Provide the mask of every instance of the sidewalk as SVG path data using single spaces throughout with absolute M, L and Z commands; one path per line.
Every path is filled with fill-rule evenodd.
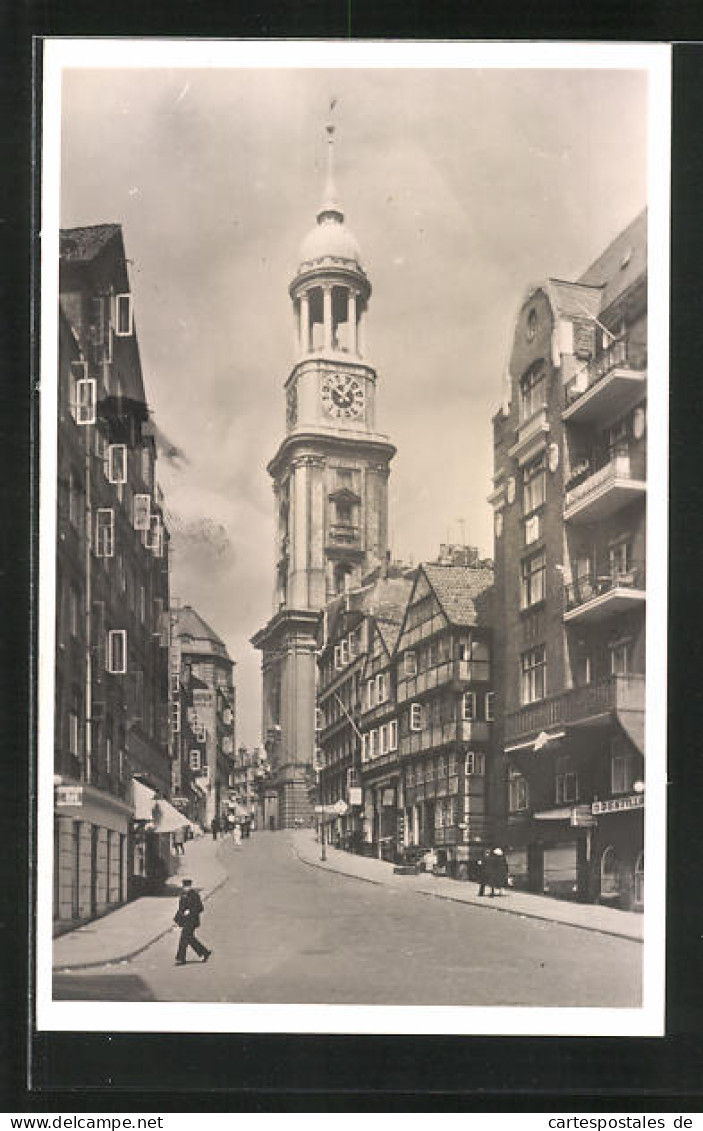
M 186 843 L 184 856 L 178 858 L 178 873 L 171 877 L 162 895 L 146 896 L 136 899 L 109 913 L 55 939 L 53 945 L 53 970 L 61 972 L 125 961 L 135 956 L 170 931 L 177 929 L 173 922 L 180 886 L 179 875 L 192 877 L 194 887 L 198 888 L 204 901 L 225 882 L 228 874 L 218 858 L 221 841 L 213 842 L 209 836 L 203 836 Z
M 385 861 L 356 855 L 330 846 L 326 846 L 327 862 L 320 861 L 320 848 L 311 829 L 290 832 L 292 851 L 306 864 L 371 883 L 403 888 L 422 894 L 457 902 L 475 905 L 487 911 L 498 911 L 551 922 L 641 942 L 643 938 L 643 916 L 639 913 L 622 911 L 593 904 L 581 904 L 558 900 L 545 896 L 508 889 L 502 897 L 478 897 L 476 882 L 463 882 L 424 873 L 416 875 L 400 875 L 393 872 L 393 866 Z

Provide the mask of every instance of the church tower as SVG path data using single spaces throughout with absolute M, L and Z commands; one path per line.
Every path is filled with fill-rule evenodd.
M 263 738 L 273 769 L 278 802 L 277 826 L 288 827 L 309 814 L 309 781 L 315 742 L 315 656 L 318 613 L 334 595 L 359 584 L 363 576 L 386 558 L 388 543 L 387 477 L 395 449 L 386 435 L 376 431 L 376 372 L 366 356 L 364 329 L 372 286 L 363 267 L 358 242 L 346 224 L 334 183 L 334 126 L 327 125 L 327 171 L 324 198 L 314 227 L 302 242 L 298 267 L 289 288 L 294 313 L 296 360 L 285 384 L 286 432 L 268 468 L 273 481 L 275 504 L 275 572 L 272 617 L 251 641 L 262 653 L 263 687 Z

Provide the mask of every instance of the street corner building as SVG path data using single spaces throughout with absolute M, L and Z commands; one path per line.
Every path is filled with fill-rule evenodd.
M 159 874 L 167 866 L 157 835 L 146 837 L 146 826 L 155 834 L 167 814 L 155 810 L 153 800 L 169 798 L 171 782 L 168 717 L 168 531 L 164 522 L 162 495 L 155 479 L 156 437 L 147 404 L 121 227 L 115 223 L 61 231 L 58 400 L 54 793 L 54 926 L 59 930 L 92 918 L 128 898 L 148 868 Z M 152 800 L 146 821 L 135 820 L 135 788 L 146 790 Z
M 349 229 L 336 193 L 333 164 L 334 130 L 328 126 L 328 161 L 324 199 L 314 227 L 302 243 L 298 267 L 289 288 L 294 313 L 296 361 L 285 383 L 286 433 L 268 468 L 273 481 L 275 501 L 275 573 L 272 617 L 251 641 L 262 653 L 263 690 L 262 721 L 264 744 L 272 771 L 267 814 L 268 827 L 290 827 L 310 820 L 315 740 L 316 662 L 319 613 L 334 595 L 359 585 L 363 577 L 386 559 L 388 539 L 387 492 L 390 463 L 396 451 L 386 435 L 377 431 L 375 404 L 377 375 L 365 352 L 365 326 L 371 289 L 356 238 Z
M 437 869 L 459 879 L 469 879 L 475 859 L 499 835 L 495 814 L 501 812 L 502 776 L 493 743 L 494 700 L 492 678 L 492 605 L 493 571 L 473 547 L 442 547 L 438 561 L 411 569 L 398 564 L 383 568 L 363 586 L 332 603 L 325 612 L 320 667 L 317 762 L 320 779 L 320 820 L 337 846 L 410 866 L 429 853 Z
M 190 605 L 177 605 L 170 612 L 171 629 L 170 666 L 172 729 L 174 745 L 173 776 L 173 803 L 196 824 L 210 828 L 214 818 L 224 821 L 229 811 L 229 784 L 234 763 L 236 716 L 236 691 L 233 678 L 234 664 L 223 641 L 198 612 Z
M 498 721 L 507 781 L 506 839 L 511 873 L 520 887 L 561 897 L 641 909 L 644 897 L 645 575 L 647 332 L 647 212 L 640 214 L 575 282 L 552 278 L 528 292 L 517 317 L 503 405 L 494 418 L 495 478 L 490 499 L 495 511 L 495 615 Z

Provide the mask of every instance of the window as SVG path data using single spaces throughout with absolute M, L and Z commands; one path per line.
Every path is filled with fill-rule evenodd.
M 390 751 L 396 751 L 398 748 L 398 727 L 397 720 L 391 720 L 388 725 L 388 743 Z
M 134 495 L 133 504 L 133 524 L 135 530 L 144 531 L 150 531 L 150 504 L 151 502 L 149 494 L 137 494 Z
M 348 649 L 349 657 L 352 658 L 359 655 L 359 640 L 356 633 L 351 632 L 348 637 Z
M 375 690 L 376 686 L 374 678 L 367 680 L 366 690 L 367 694 L 366 693 L 367 709 L 372 709 L 375 705 Z
M 322 730 L 324 725 L 324 718 L 322 710 L 319 708 L 315 708 L 315 730 L 318 732 Z
M 115 674 L 126 674 L 127 655 L 126 652 L 127 647 L 126 634 L 126 630 L 112 630 L 108 631 L 107 644 L 106 670 L 110 673 Z
M 80 633 L 80 595 L 78 590 L 74 585 L 70 585 L 69 590 L 69 620 L 70 632 L 73 637 L 78 637 Z
M 80 425 L 87 425 L 94 424 L 96 419 L 96 380 L 92 378 L 82 378 L 76 381 L 76 423 Z
M 530 368 L 520 380 L 520 396 L 519 400 L 520 416 L 520 421 L 526 421 L 546 404 L 546 371 L 543 361 Z
M 421 704 L 417 703 L 412 703 L 410 709 L 410 727 L 411 731 L 422 731 L 424 723 L 423 716 L 423 708 Z
M 517 771 L 511 769 L 509 775 L 508 783 L 509 789 L 509 812 L 525 811 L 528 807 L 528 786 L 525 777 Z
M 334 645 L 334 667 L 337 671 L 341 666 L 341 650 L 340 645 Z
M 340 656 L 341 664 L 345 665 L 349 663 L 349 650 L 348 639 L 343 639 L 339 645 L 340 649 Z
M 69 725 L 68 731 L 69 747 L 69 753 L 77 758 L 80 753 L 80 741 L 81 725 L 82 703 L 81 693 L 79 689 L 74 687 L 72 691 L 70 704 L 68 721 Z
M 544 600 L 546 595 L 546 555 L 543 550 L 521 561 L 521 608 L 526 609 Z
M 555 799 L 557 804 L 561 804 L 578 801 L 578 779 L 577 774 L 569 762 L 564 760 L 557 760 L 557 772 L 555 778 Z
M 523 514 L 528 515 L 546 502 L 546 463 L 544 453 L 527 464 L 523 469 L 522 475 L 523 481 Z
M 631 549 L 628 541 L 623 540 L 609 547 L 609 570 L 611 578 L 615 579 L 621 575 L 627 573 L 631 567 Z
M 608 846 L 604 851 L 601 860 L 601 895 L 605 896 L 618 894 L 620 890 L 620 865 L 615 850 L 613 846 Z
M 192 771 L 199 771 L 201 768 L 201 752 L 197 749 L 191 749 L 189 755 L 189 766 Z
M 113 508 L 99 508 L 96 513 L 96 541 L 95 548 L 96 556 L 100 558 L 112 558 L 114 554 L 114 544 L 115 518 Z
M 369 757 L 369 734 L 362 734 L 361 739 L 361 758 L 362 762 L 368 761 Z
M 481 752 L 468 751 L 466 755 L 465 772 L 467 776 L 483 776 L 485 773 L 485 755 Z
M 388 728 L 385 724 L 380 727 L 379 736 L 379 750 L 381 755 L 388 753 Z
M 376 678 L 376 691 L 377 701 L 380 705 L 388 700 L 387 690 L 386 677 L 384 673 L 379 673 Z
M 404 675 L 407 677 L 414 677 L 417 673 L 417 659 L 415 651 L 407 651 L 404 655 Z
M 612 675 L 624 675 L 629 673 L 631 669 L 631 646 L 629 641 L 618 641 L 610 646 L 610 667 Z
M 541 645 L 521 654 L 521 700 L 523 704 L 528 704 L 544 698 L 546 694 L 546 665 L 545 646 Z
M 611 756 L 611 793 L 616 794 L 627 793 L 631 791 L 635 779 L 634 762 L 634 757 L 630 754 L 615 754 Z
M 530 545 L 537 541 L 540 536 L 540 514 L 534 513 L 526 520 L 524 525 L 525 539 L 525 544 Z
M 177 670 L 170 673 L 170 693 L 172 698 L 177 697 L 180 691 L 180 674 Z
M 78 399 L 77 386 L 80 381 L 87 379 L 88 369 L 86 361 L 72 361 L 70 364 L 69 389 L 69 408 L 75 421 L 78 417 Z
M 127 449 L 125 444 L 110 444 L 108 448 L 108 479 L 111 484 L 127 483 Z
M 485 696 L 485 717 L 486 721 L 491 722 L 495 720 L 495 692 L 488 692 Z
M 131 294 L 127 293 L 115 295 L 115 325 L 114 329 L 116 336 L 131 336 L 133 332 L 133 307 Z
M 146 445 L 141 448 L 141 474 L 142 480 L 149 490 L 151 490 L 151 454 L 149 449 Z
M 470 691 L 464 693 L 462 697 L 462 719 L 465 721 L 473 721 L 476 717 L 476 694 Z
M 159 558 L 163 556 L 164 535 L 162 522 L 160 515 L 151 515 L 150 520 L 150 530 L 147 539 L 147 543 L 154 556 Z
M 372 758 L 377 756 L 379 752 L 379 733 L 377 728 L 370 732 L 370 755 Z

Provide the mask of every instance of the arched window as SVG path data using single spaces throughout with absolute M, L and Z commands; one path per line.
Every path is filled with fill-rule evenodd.
M 613 846 L 608 846 L 604 851 L 601 858 L 601 895 L 605 897 L 619 894 L 619 862 L 615 850 Z

